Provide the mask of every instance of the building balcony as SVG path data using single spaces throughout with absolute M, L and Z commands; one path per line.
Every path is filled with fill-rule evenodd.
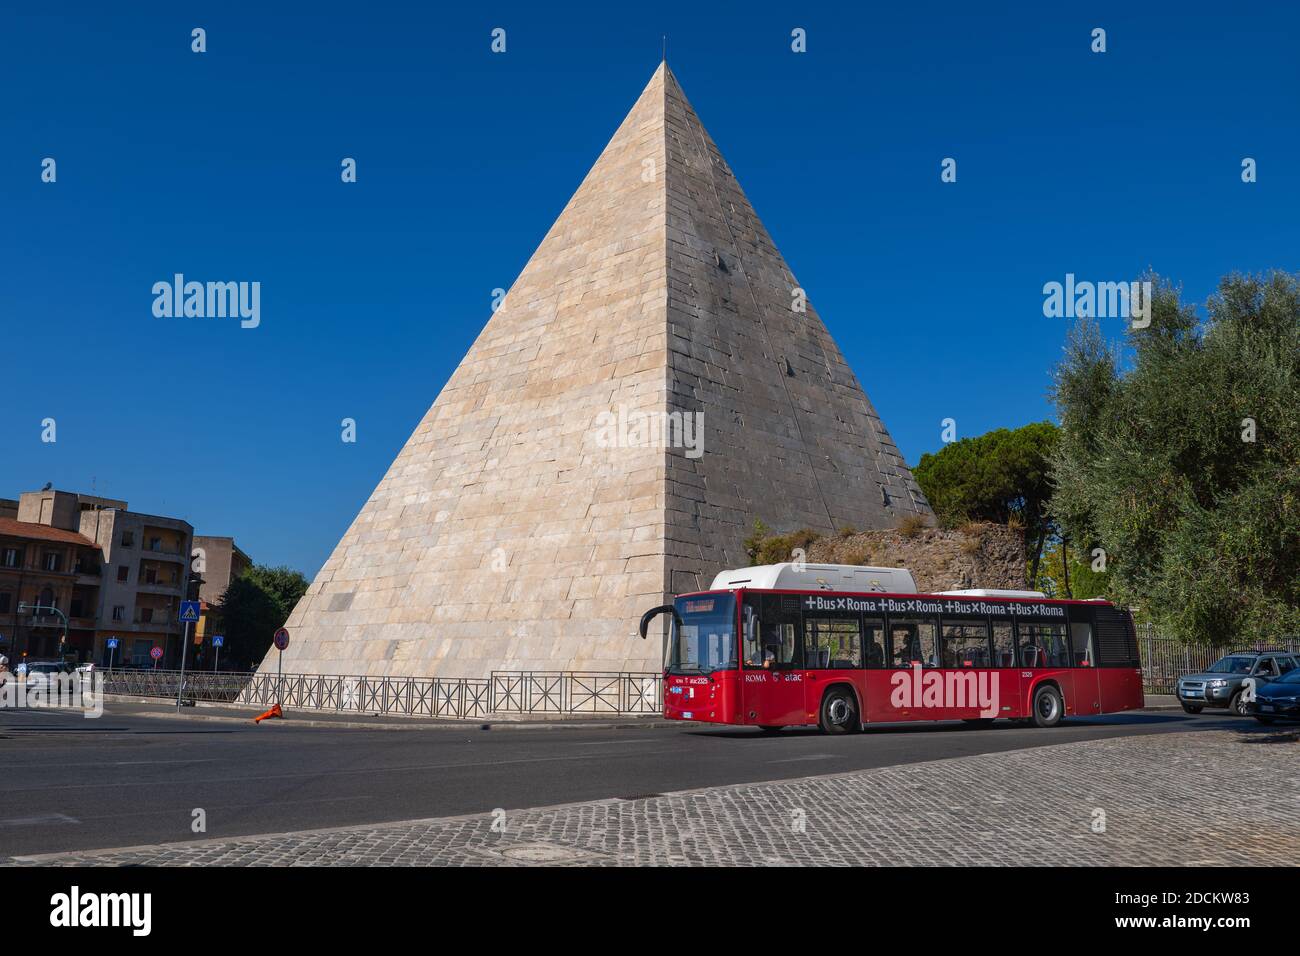
M 157 617 L 152 622 L 128 621 L 107 621 L 100 624 L 97 629 L 101 632 L 123 636 L 131 634 L 138 634 L 156 636 L 163 634 L 170 634 L 179 633 L 181 625 L 177 622 L 168 621 L 165 616 Z
M 184 562 L 188 560 L 188 556 L 178 550 L 169 550 L 163 547 L 156 549 L 151 548 L 146 545 L 139 549 L 141 556 L 148 560 L 161 560 L 179 562 Z
M 165 594 L 169 595 L 178 594 L 182 591 L 183 583 L 179 581 L 175 584 L 164 581 L 149 582 L 142 580 L 137 585 L 137 590 L 144 593 Z

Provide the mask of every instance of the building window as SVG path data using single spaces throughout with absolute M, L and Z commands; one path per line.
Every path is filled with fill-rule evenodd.
M 125 548 L 130 548 L 134 547 L 134 535 L 132 531 L 124 531 L 121 536 L 121 546 Z
M 58 552 L 46 552 L 43 557 L 43 567 L 46 572 L 60 572 L 62 563 L 62 554 Z
M 146 607 L 139 610 L 141 623 L 152 623 L 153 619 L 153 608 Z
M 132 667 L 143 667 L 147 666 L 151 663 L 150 652 L 153 646 L 153 642 L 148 639 L 135 639 L 132 645 L 130 661 Z
M 14 568 L 22 566 L 23 553 L 21 548 L 5 548 L 0 555 L 0 566 Z
M 12 594 L 9 592 L 0 592 L 0 614 L 10 613 L 12 600 Z
M 112 620 L 120 622 L 124 617 L 124 606 L 120 605 L 117 605 L 112 607 Z
M 118 582 L 127 582 L 129 578 L 129 567 L 125 565 L 118 566 L 117 577 Z
M 156 552 L 162 552 L 162 539 L 159 537 L 151 537 L 149 540 L 149 550 Z
M 81 598 L 72 598 L 70 605 L 69 617 L 78 618 L 83 617 L 83 603 Z

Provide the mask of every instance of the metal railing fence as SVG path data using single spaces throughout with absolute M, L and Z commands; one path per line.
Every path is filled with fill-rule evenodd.
M 619 672 L 493 672 L 489 678 L 418 678 L 186 671 L 183 700 L 237 703 L 269 706 L 277 701 L 286 707 L 345 712 L 426 717 L 478 718 L 494 714 L 658 714 L 662 708 L 662 675 L 657 673 Z M 178 670 L 123 670 L 103 671 L 106 694 L 175 699 L 181 675 Z
M 1227 645 L 1189 644 L 1158 635 L 1153 625 L 1138 625 L 1137 634 L 1142 667 L 1144 691 L 1149 694 L 1174 694 L 1176 681 L 1179 676 L 1203 670 L 1220 658 L 1233 651 L 1278 650 L 1300 654 L 1300 638 L 1287 638 L 1256 644 Z
M 269 705 L 279 702 L 284 706 L 316 710 L 425 717 L 479 718 L 495 714 L 587 714 L 638 715 L 662 712 L 662 674 L 649 672 L 582 672 L 498 671 L 485 678 L 418 678 L 186 671 L 184 700 Z M 1172 694 L 1178 676 L 1203 669 L 1231 650 L 1272 649 L 1300 653 L 1300 638 L 1284 639 L 1257 647 L 1188 644 L 1158 635 L 1151 625 L 1136 629 L 1146 694 Z M 103 671 L 106 693 L 130 696 L 176 698 L 180 672 L 175 670 L 128 670 Z

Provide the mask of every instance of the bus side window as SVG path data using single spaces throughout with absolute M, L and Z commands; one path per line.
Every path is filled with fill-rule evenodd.
M 1036 623 L 1018 622 L 1017 626 L 1021 653 L 1021 667 L 1068 667 L 1070 662 L 1065 625 L 1056 623 Z
M 1096 667 L 1096 660 L 1092 624 L 1087 621 L 1075 621 L 1070 624 L 1070 633 L 1072 653 L 1072 665 L 1078 667 Z
M 946 668 L 979 667 L 989 667 L 989 624 L 987 618 L 952 618 L 944 617 L 943 622 L 941 653 L 941 666 Z
M 747 595 L 744 600 L 743 611 L 743 635 L 742 658 L 745 667 L 761 667 L 763 662 L 762 648 L 760 642 L 760 602 L 758 597 Z
M 862 656 L 860 618 L 857 613 L 825 612 L 818 616 L 806 615 L 804 619 L 805 657 L 805 667 L 812 669 L 824 669 L 829 668 L 844 669 L 861 667 Z
M 892 667 L 897 668 L 910 668 L 914 662 L 918 662 L 924 667 L 938 667 L 937 644 L 937 619 L 933 617 L 891 617 L 889 623 L 892 652 Z
M 754 666 L 788 670 L 802 667 L 803 657 L 800 636 L 801 614 L 798 597 L 768 594 L 761 597 L 760 641 Z M 746 661 L 750 660 L 747 644 Z
M 887 650 L 885 636 L 884 619 L 867 617 L 863 621 L 863 631 L 866 656 L 865 667 L 873 669 L 881 669 L 887 666 Z
M 993 666 L 1001 668 L 1011 668 L 1016 666 L 1016 650 L 1013 626 L 1010 621 L 1003 622 L 994 620 L 992 624 L 993 653 L 994 657 Z

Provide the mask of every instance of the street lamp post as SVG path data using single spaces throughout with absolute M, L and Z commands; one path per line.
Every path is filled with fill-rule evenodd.
M 178 683 L 178 690 L 176 706 L 178 713 L 182 706 L 188 645 L 190 632 L 190 622 L 186 621 L 183 626 L 181 640 L 182 646 L 181 665 Z M 187 569 L 185 596 L 185 601 L 191 600 L 191 592 L 193 591 L 196 597 L 205 581 L 198 575 Z

